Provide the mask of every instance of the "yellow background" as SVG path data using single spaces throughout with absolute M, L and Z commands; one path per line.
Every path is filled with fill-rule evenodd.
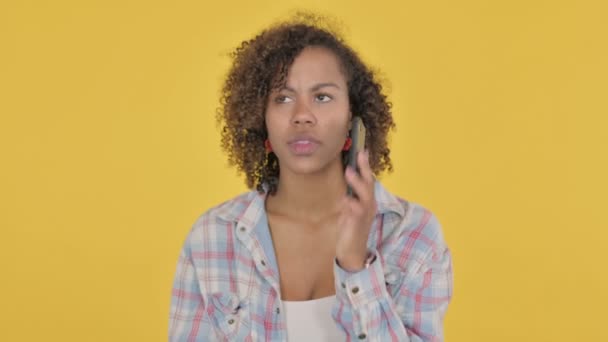
M 202 1 L 5 1 L 0 6 L 0 159 L 1 228 L 0 341 L 165 341 L 170 291 L 179 249 L 194 220 L 207 209 L 245 190 L 243 178 L 227 167 L 214 119 L 222 78 L 230 64 L 226 53 L 262 28 L 300 7 L 332 14 L 345 24 L 347 38 L 369 64 L 381 69 L 389 81 L 397 129 L 391 141 L 395 171 L 381 179 L 396 194 L 426 206 L 438 215 L 454 257 L 455 289 L 445 322 L 446 341 L 608 341 L 605 319 L 608 302 L 608 221 L 607 214 L 608 136 L 607 1 L 332 1 L 219 1 L 213 4 Z

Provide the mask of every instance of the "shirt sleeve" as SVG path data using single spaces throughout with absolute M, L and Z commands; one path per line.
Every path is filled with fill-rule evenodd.
M 385 257 L 376 250 L 369 251 L 377 257 L 366 269 L 353 273 L 343 270 L 334 259 L 334 270 L 337 302 L 332 311 L 335 322 L 347 333 L 349 340 L 376 341 L 443 341 L 443 318 L 452 295 L 452 264 L 450 252 L 443 241 L 440 224 L 430 212 L 425 211 L 424 219 L 413 229 L 403 229 L 389 246 L 383 246 L 383 250 L 393 250 Z
M 178 259 L 176 271 L 172 290 L 169 320 L 169 342 L 186 341 L 202 341 L 211 338 L 214 331 L 206 314 L 205 303 L 200 291 L 193 263 L 191 250 L 187 240 Z

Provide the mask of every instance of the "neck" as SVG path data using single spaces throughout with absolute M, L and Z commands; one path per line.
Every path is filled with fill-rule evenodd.
M 267 207 L 269 211 L 299 219 L 310 221 L 317 221 L 334 214 L 339 211 L 342 198 L 345 196 L 347 185 L 343 173 L 343 168 L 339 160 L 338 163 L 334 163 L 325 170 L 320 171 L 317 173 L 304 175 L 291 173 L 287 170 L 281 170 L 281 173 L 276 194 L 268 197 Z

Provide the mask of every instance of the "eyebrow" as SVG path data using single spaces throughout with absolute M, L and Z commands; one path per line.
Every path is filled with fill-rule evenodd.
M 309 90 L 313 92 L 325 87 L 333 87 L 339 89 L 341 88 L 336 84 L 332 82 L 326 82 L 324 83 L 320 83 L 315 85 L 310 88 L 311 89 Z M 279 90 L 287 90 L 295 93 L 296 91 L 292 88 L 286 85 Z

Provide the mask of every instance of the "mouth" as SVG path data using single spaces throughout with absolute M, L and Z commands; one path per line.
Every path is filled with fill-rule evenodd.
M 319 140 L 309 137 L 300 137 L 289 141 L 288 144 L 290 151 L 294 154 L 300 156 L 305 156 L 313 154 L 317 149 L 320 144 Z

